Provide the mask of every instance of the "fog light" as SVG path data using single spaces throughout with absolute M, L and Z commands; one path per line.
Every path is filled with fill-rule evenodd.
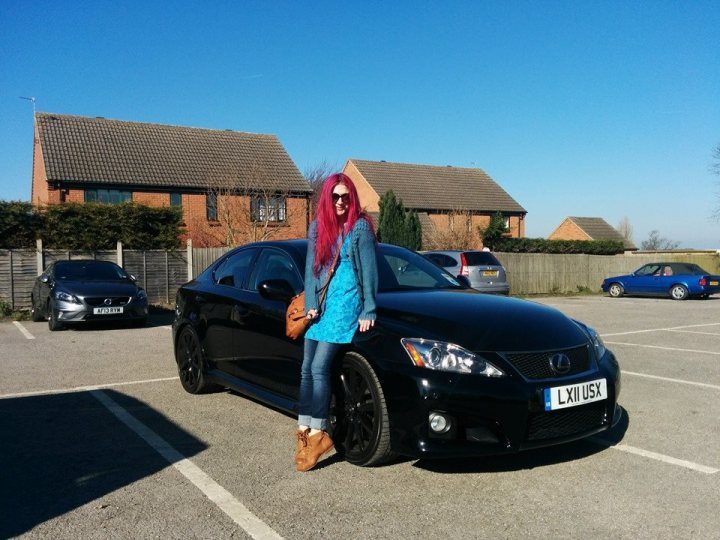
M 429 425 L 433 432 L 440 434 L 446 433 L 450 430 L 451 424 L 451 420 L 440 413 L 435 412 L 431 412 L 429 416 Z

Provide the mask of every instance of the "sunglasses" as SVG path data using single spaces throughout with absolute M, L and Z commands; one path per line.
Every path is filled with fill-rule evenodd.
M 338 203 L 336 202 L 340 201 L 344 204 L 347 204 L 349 201 L 349 193 L 340 194 L 334 193 L 332 193 L 332 199 L 333 203 Z

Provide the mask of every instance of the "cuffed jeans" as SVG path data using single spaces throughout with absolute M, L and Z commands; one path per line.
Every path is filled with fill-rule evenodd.
M 334 343 L 320 342 L 305 338 L 304 343 L 304 358 L 301 370 L 301 379 L 299 395 L 299 408 L 298 425 L 308 426 L 312 429 L 327 431 L 329 410 L 331 395 L 331 368 L 332 360 L 342 345 Z

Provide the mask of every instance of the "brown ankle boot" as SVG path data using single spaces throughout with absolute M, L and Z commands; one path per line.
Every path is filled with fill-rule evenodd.
M 311 429 L 307 428 L 304 430 L 297 429 L 296 434 L 297 444 L 296 449 L 295 460 L 296 464 L 300 462 L 302 453 L 308 443 L 307 440 L 310 430 Z
M 334 443 L 326 432 L 322 431 L 311 436 L 307 436 L 307 444 L 301 452 L 297 464 L 297 470 L 303 472 L 310 470 L 315 466 L 320 458 L 334 447 Z

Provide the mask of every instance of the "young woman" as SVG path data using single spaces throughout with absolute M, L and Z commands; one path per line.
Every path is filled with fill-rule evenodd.
M 351 342 L 356 331 L 365 332 L 374 327 L 377 289 L 376 238 L 371 218 L 361 210 L 356 189 L 350 178 L 341 172 L 330 176 L 324 181 L 314 220 L 309 228 L 305 276 L 305 297 L 307 317 L 313 321 L 305 335 L 299 402 L 296 463 L 298 471 L 307 471 L 314 467 L 321 456 L 333 448 L 333 442 L 327 433 L 331 386 L 330 378 L 332 362 L 342 346 Z M 338 249 L 340 250 L 323 305 L 318 305 L 320 293 Z

